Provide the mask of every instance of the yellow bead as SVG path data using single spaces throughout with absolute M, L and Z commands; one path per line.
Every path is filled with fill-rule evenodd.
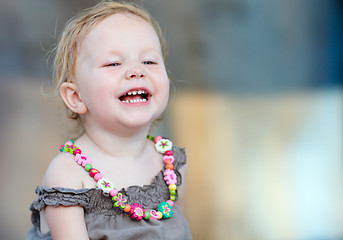
M 171 184 L 168 186 L 169 190 L 176 190 L 176 185 L 175 184 Z
M 157 211 L 158 217 L 158 219 L 161 219 L 163 215 L 162 214 L 160 211 Z

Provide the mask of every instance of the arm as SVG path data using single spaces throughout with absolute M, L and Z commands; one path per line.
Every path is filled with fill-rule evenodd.
M 45 215 L 51 234 L 52 238 L 57 240 L 62 239 L 84 240 L 89 239 L 84 219 L 84 215 L 83 208 L 78 206 L 68 207 L 58 206 L 60 207 L 47 206 L 45 209 Z
M 52 206 L 46 206 L 43 213 L 50 231 L 51 235 L 54 240 L 66 239 L 81 240 L 89 239 L 84 218 L 84 211 L 82 207 L 78 206 L 72 206 L 68 207 L 60 206 L 56 207 Z M 78 167 L 68 154 L 60 154 L 51 163 L 47 171 L 42 184 L 47 187 L 60 187 L 77 189 L 82 187 L 82 179 Z

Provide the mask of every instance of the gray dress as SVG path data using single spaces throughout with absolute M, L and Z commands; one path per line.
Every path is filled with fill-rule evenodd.
M 113 202 L 108 194 L 103 193 L 100 189 L 93 188 L 89 189 L 72 189 L 56 187 L 55 188 L 37 187 L 36 192 L 38 196 L 37 200 L 32 203 L 30 209 L 32 211 L 31 218 L 33 226 L 28 233 L 26 239 L 31 240 L 52 239 L 50 232 L 44 234 L 40 230 L 40 220 L 39 213 L 46 205 L 55 206 L 73 206 L 77 205 L 83 207 L 86 226 L 88 231 L 89 238 L 92 240 L 108 239 L 147 239 L 151 240 L 158 239 L 175 239 L 179 240 L 186 239 L 192 239 L 187 223 L 179 208 L 174 204 L 172 217 L 167 219 L 157 220 L 144 220 L 138 221 L 134 220 L 120 209 L 113 206 Z M 163 171 L 161 170 L 150 185 L 141 186 L 131 186 L 126 189 L 119 190 L 127 199 L 129 204 L 136 202 L 140 204 L 147 209 L 156 209 L 159 203 L 169 198 L 169 190 L 163 178 Z M 186 163 L 185 150 L 180 148 L 173 147 L 173 154 L 175 158 L 174 164 L 174 170 L 177 175 L 178 180 L 177 185 L 182 185 L 182 179 L 179 171 L 180 167 Z M 178 196 L 176 191 L 176 201 Z

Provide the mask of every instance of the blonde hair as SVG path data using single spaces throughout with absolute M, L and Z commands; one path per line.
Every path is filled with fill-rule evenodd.
M 145 10 L 141 7 L 135 4 L 131 3 L 109 1 L 103 1 L 92 7 L 84 10 L 68 21 L 60 38 L 57 45 L 52 51 L 55 53 L 53 66 L 54 86 L 55 94 L 59 93 L 60 86 L 65 82 L 71 82 L 75 73 L 76 61 L 80 44 L 88 32 L 104 19 L 114 14 L 121 13 L 128 13 L 136 15 L 152 25 L 159 39 L 164 60 L 166 63 L 167 57 L 167 49 L 166 42 L 159 25 L 155 19 Z M 80 117 L 77 113 L 73 112 L 65 105 L 67 118 L 78 120 L 80 128 L 81 124 Z

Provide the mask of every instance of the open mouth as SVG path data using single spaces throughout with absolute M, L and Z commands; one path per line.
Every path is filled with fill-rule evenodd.
M 131 90 L 127 92 L 121 96 L 120 95 L 119 100 L 125 103 L 134 103 L 147 102 L 151 96 L 151 94 L 145 90 L 141 89 L 143 90 Z

